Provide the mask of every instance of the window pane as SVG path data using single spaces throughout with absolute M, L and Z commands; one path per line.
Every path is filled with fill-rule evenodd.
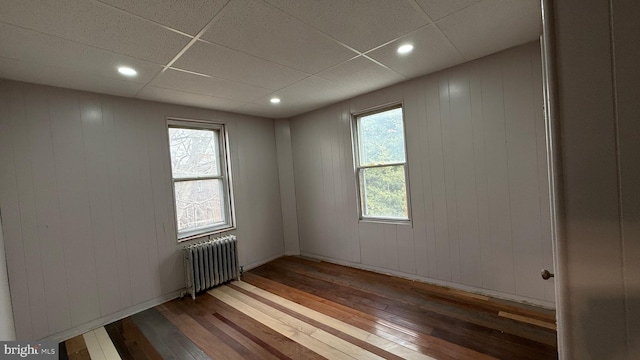
M 390 166 L 362 169 L 360 173 L 361 183 L 362 212 L 364 217 L 389 218 L 408 219 L 408 213 L 406 193 L 405 174 L 404 165 L 397 165 L 395 166 Z
M 191 177 L 214 176 L 220 175 L 220 168 L 218 164 L 218 131 L 181 128 L 169 128 L 169 133 L 172 169 L 174 178 L 186 178 Z
M 357 126 L 359 135 L 360 166 L 405 162 L 404 132 L 403 127 L 402 108 L 394 109 L 358 118 L 358 122 Z
M 222 224 L 225 222 L 224 199 L 223 180 L 215 179 L 210 180 L 199 180 L 175 182 L 176 211 L 178 227 L 178 232 L 182 233 L 201 228 Z

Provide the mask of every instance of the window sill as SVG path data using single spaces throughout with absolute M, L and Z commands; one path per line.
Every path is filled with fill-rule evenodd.
M 412 227 L 412 223 L 411 219 L 405 219 L 407 220 L 399 219 L 395 219 L 375 218 L 362 218 L 357 222 L 362 223 L 373 223 L 382 224 L 401 225 L 408 226 Z
M 236 226 L 230 226 L 228 227 L 222 228 L 214 230 L 211 230 L 200 233 L 195 234 L 186 236 L 181 238 L 179 236 L 178 240 L 178 243 L 181 243 L 206 237 L 226 232 L 232 231 L 237 229 Z

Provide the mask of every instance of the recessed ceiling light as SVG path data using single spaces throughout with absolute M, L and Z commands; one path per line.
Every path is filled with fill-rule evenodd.
M 130 77 L 136 76 L 137 75 L 137 71 L 132 68 L 122 66 L 124 67 L 118 67 L 118 72 L 123 75 Z
M 280 98 L 274 97 L 275 98 L 271 98 L 270 101 L 271 103 L 276 104 L 277 104 L 281 102 Z
M 406 45 L 400 45 L 402 46 L 398 47 L 397 52 L 400 54 L 405 54 L 410 53 L 413 49 L 414 48 L 413 45 L 409 44 L 404 44 Z

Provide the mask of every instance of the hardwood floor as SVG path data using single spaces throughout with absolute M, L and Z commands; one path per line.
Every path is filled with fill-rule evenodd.
M 196 300 L 186 298 L 169 302 L 67 341 L 60 345 L 61 358 L 78 359 L 116 358 L 131 359 L 429 359 L 557 359 L 555 315 L 552 311 L 365 271 L 297 257 L 284 257 L 245 273 L 241 282 L 234 282 L 198 295 Z

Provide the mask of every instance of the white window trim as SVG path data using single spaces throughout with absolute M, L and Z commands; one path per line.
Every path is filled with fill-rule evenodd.
M 354 166 L 358 217 L 359 222 L 379 223 L 383 223 L 412 226 L 412 213 L 411 209 L 408 158 L 407 143 L 407 135 L 404 106 L 403 102 L 394 102 L 370 108 L 357 112 L 351 114 L 351 124 Z M 360 150 L 358 126 L 358 119 L 361 117 L 395 109 L 399 107 L 402 111 L 402 116 L 404 137 L 405 161 L 397 163 L 392 163 L 381 165 L 360 166 Z M 361 193 L 361 170 L 370 168 L 396 166 L 404 165 L 405 182 L 407 202 L 407 218 L 364 216 L 363 211 L 363 203 L 364 199 Z
M 167 143 L 170 149 L 170 140 L 168 134 L 168 129 L 172 127 L 177 128 L 183 128 L 209 130 L 214 130 L 219 131 L 219 150 L 220 158 L 223 163 L 221 167 L 221 174 L 217 176 L 210 176 L 199 178 L 195 178 L 190 180 L 203 179 L 223 179 L 223 187 L 226 198 L 224 204 L 225 216 L 228 220 L 222 225 L 202 228 L 179 234 L 177 223 L 177 213 L 175 196 L 175 186 L 176 180 L 173 176 L 171 165 L 171 155 L 169 151 L 169 176 L 171 178 L 174 220 L 176 225 L 176 235 L 178 242 L 182 242 L 220 233 L 230 231 L 236 229 L 235 207 L 234 203 L 232 173 L 231 168 L 231 161 L 229 151 L 229 146 L 228 133 L 224 123 L 203 120 L 168 117 L 166 120 L 167 126 L 166 130 L 167 138 Z M 181 179 L 178 181 L 184 181 L 188 179 Z

